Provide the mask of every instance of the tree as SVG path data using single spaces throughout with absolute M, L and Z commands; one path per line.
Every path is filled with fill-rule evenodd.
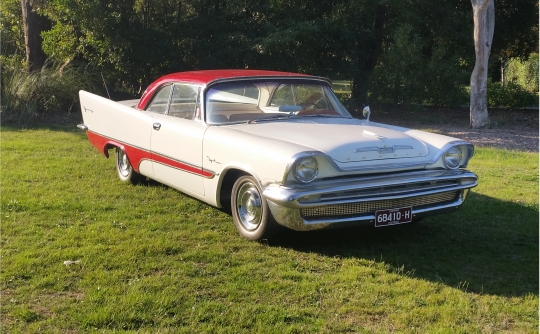
M 495 15 L 494 0 L 471 0 L 473 9 L 474 27 L 474 38 L 476 59 L 470 82 L 470 123 L 473 128 L 479 128 L 489 126 L 489 117 L 487 107 L 487 87 L 488 63 L 493 37 L 495 22 Z
M 42 48 L 42 41 L 41 32 L 46 31 L 51 29 L 51 21 L 46 17 L 38 14 L 32 7 L 30 0 L 21 0 L 22 18 L 23 18 L 24 32 L 26 51 L 26 58 L 27 68 L 29 71 L 41 69 L 47 59 L 47 57 Z

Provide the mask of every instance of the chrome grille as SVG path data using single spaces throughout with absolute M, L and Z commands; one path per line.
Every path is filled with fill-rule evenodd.
M 396 194 L 400 193 L 404 195 L 416 192 L 431 190 L 454 187 L 460 184 L 458 180 L 438 180 L 440 181 L 435 181 L 416 183 L 396 185 L 389 185 L 381 187 L 365 189 L 358 189 L 338 192 L 326 193 L 321 195 L 321 201 L 327 201 L 345 199 L 361 198 L 377 196 L 383 196 L 387 194 Z
M 373 213 L 378 210 L 406 207 L 416 207 L 438 203 L 448 202 L 455 199 L 459 192 L 451 191 L 442 193 L 395 199 L 353 203 L 333 205 L 305 208 L 301 210 L 302 217 L 318 217 L 355 215 L 369 213 Z

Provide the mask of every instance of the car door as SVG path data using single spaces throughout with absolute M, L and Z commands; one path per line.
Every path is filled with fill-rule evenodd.
M 202 168 L 202 142 L 207 126 L 197 119 L 197 110 L 199 101 L 200 87 L 195 85 L 181 84 L 176 83 L 171 86 L 170 96 L 166 112 L 154 115 L 154 121 L 151 139 L 152 160 L 154 175 L 156 179 L 188 193 L 204 195 L 203 179 L 205 174 Z

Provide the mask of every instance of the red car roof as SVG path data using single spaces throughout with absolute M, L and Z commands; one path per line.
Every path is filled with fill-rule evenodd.
M 188 82 L 196 84 L 206 84 L 214 80 L 228 78 L 255 76 L 294 76 L 305 75 L 295 73 L 274 71 L 256 70 L 252 70 L 233 69 L 229 70 L 212 70 L 190 71 L 170 74 L 160 78 L 155 82 L 162 82 L 162 80 L 170 81 L 169 80 Z
M 149 86 L 139 101 L 138 108 L 143 109 L 149 101 L 148 101 L 153 94 L 155 89 L 165 83 L 172 82 L 186 82 L 196 84 L 207 84 L 212 81 L 220 79 L 241 77 L 260 76 L 307 76 L 309 75 L 295 73 L 274 71 L 232 69 L 230 70 L 211 70 L 191 71 L 175 73 L 164 76 L 158 79 Z

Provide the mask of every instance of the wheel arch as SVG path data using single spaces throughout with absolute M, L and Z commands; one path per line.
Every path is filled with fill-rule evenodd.
M 233 167 L 226 170 L 221 174 L 218 191 L 218 203 L 223 209 L 229 210 L 231 206 L 231 195 L 232 189 L 236 180 L 242 176 L 247 175 L 252 176 L 256 178 L 253 174 L 243 169 L 237 167 Z
M 118 143 L 111 141 L 109 141 L 105 143 L 102 153 L 104 154 L 106 158 L 109 158 L 109 150 L 117 148 L 119 148 L 123 150 L 125 153 L 125 147 L 122 145 Z

